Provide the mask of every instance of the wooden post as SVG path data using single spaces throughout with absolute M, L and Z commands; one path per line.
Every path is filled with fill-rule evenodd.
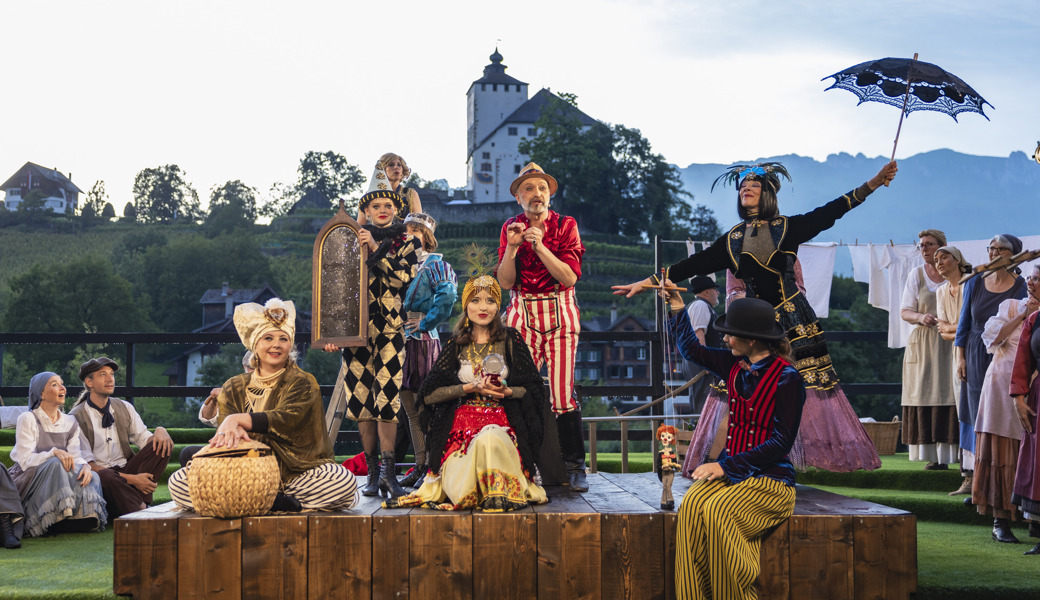
M 622 473 L 628 473 L 628 421 L 621 421 L 621 435 Z
M 593 421 L 588 421 L 589 431 L 589 440 L 590 448 L 589 452 L 590 456 L 590 469 L 591 473 L 597 473 L 597 423 Z

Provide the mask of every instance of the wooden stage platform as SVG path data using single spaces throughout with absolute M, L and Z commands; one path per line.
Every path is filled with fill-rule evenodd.
M 590 474 L 590 492 L 578 495 L 563 487 L 548 488 L 552 503 L 510 513 L 446 512 L 423 509 L 386 510 L 370 497 L 350 511 L 220 520 L 177 511 L 170 503 L 117 519 L 114 528 L 114 592 L 140 599 L 373 598 L 454 599 L 477 598 L 559 599 L 674 598 L 673 576 L 676 512 L 659 510 L 660 488 L 655 474 Z M 799 485 L 793 518 L 769 534 L 763 545 L 760 599 L 908 599 L 917 586 L 916 518 L 910 513 Z M 673 489 L 677 503 L 691 482 L 677 477 Z

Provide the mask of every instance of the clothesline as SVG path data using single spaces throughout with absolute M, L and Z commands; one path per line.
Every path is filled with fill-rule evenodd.
M 798 255 L 804 280 L 806 298 L 819 318 L 826 318 L 829 314 L 829 300 L 834 271 L 836 251 L 839 246 L 848 247 L 851 255 L 854 281 L 868 283 L 868 304 L 889 312 L 888 345 L 892 348 L 904 348 L 912 327 L 900 317 L 902 298 L 907 279 L 912 269 L 923 264 L 924 260 L 916 243 L 896 244 L 891 240 L 887 243 L 862 243 L 857 240 L 853 243 L 839 242 L 810 242 L 799 246 Z M 983 264 L 989 261 L 987 249 L 990 239 L 976 240 L 948 241 L 946 245 L 958 248 L 966 260 L 973 265 Z M 689 255 L 710 246 L 715 241 L 668 240 L 669 243 L 685 243 Z M 1040 235 L 1020 236 L 1024 249 L 1040 248 Z M 1023 272 L 1027 272 L 1040 261 L 1030 261 L 1019 266 Z

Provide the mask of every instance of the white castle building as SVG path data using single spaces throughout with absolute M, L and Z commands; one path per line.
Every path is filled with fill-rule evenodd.
M 520 81 L 505 73 L 507 67 L 502 64 L 503 57 L 497 50 L 490 56 L 491 64 L 484 67 L 483 76 L 472 83 L 467 93 L 467 176 L 469 197 L 473 203 L 490 203 L 515 201 L 509 190 L 509 185 L 530 158 L 518 150 L 521 140 L 535 137 L 537 133 L 535 123 L 553 99 L 559 99 L 545 87 L 529 99 L 527 83 Z M 566 104 L 567 109 L 585 126 L 592 126 L 596 121 L 578 109 Z

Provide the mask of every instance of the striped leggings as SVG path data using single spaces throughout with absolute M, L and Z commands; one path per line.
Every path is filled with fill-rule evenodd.
M 329 462 L 301 473 L 286 483 L 281 491 L 299 501 L 304 510 L 319 510 L 328 511 L 349 509 L 358 503 L 358 486 L 354 474 L 341 465 Z M 193 510 L 189 489 L 187 476 L 191 464 L 175 472 L 169 477 L 168 486 L 172 498 L 179 507 L 186 510 Z
M 573 411 L 578 408 L 573 396 L 575 360 L 580 329 L 580 312 L 576 301 L 574 288 L 569 288 L 555 293 L 511 293 L 511 301 L 507 310 L 506 325 L 518 330 L 529 348 L 538 369 L 547 364 L 553 413 L 560 414 Z
M 792 514 L 795 502 L 795 487 L 767 477 L 756 477 L 734 484 L 720 480 L 695 482 L 686 493 L 679 508 L 676 545 L 675 586 L 677 599 L 708 599 L 721 600 L 758 598 L 755 583 L 760 571 L 760 550 L 762 537 L 771 528 L 783 522 Z

